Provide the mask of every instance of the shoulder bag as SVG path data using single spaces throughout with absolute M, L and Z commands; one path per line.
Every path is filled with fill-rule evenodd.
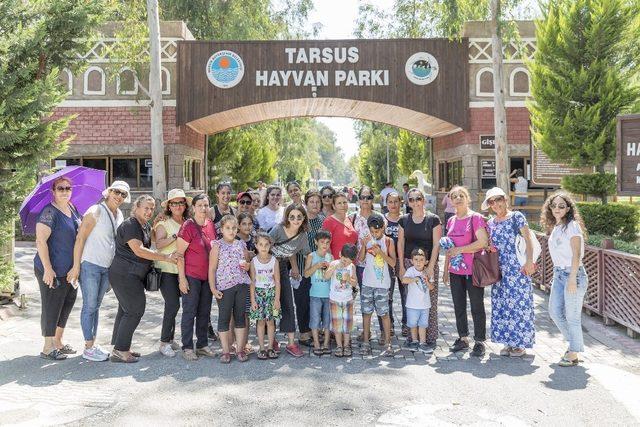
M 486 287 L 500 282 L 502 277 L 499 262 L 499 256 L 497 250 L 491 251 L 487 246 L 479 251 L 474 253 L 473 267 L 472 272 L 472 284 L 476 287 Z M 475 229 L 473 222 L 475 213 L 471 215 L 472 242 L 476 242 Z M 490 235 L 489 238 L 489 246 L 491 246 L 490 241 Z
M 516 236 L 515 241 L 515 245 L 516 255 L 520 266 L 523 267 L 526 263 L 526 241 L 524 237 L 518 228 L 513 214 L 511 219 L 513 220 L 513 226 Z M 542 251 L 541 246 L 533 230 L 529 229 L 529 234 L 531 242 L 532 250 L 532 262 L 535 264 L 540 256 Z

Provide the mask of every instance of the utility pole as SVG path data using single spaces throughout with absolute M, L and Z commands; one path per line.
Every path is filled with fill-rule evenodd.
M 386 144 L 386 175 L 387 177 L 386 182 L 390 182 L 390 165 L 389 152 L 389 148 L 390 142 L 389 144 L 389 140 L 387 137 Z
M 504 96 L 502 47 L 501 31 L 499 19 L 499 15 L 501 10 L 500 0 L 491 0 L 491 19 L 492 59 L 493 73 L 494 95 L 494 116 L 495 150 L 496 170 L 497 186 L 501 188 L 508 194 L 510 190 L 509 177 L 509 164 L 508 155 L 506 113 Z
M 150 44 L 150 62 L 149 85 L 149 93 L 151 101 L 151 109 L 150 113 L 151 123 L 151 151 L 152 163 L 153 197 L 157 200 L 163 200 L 166 194 L 166 180 L 164 156 L 163 127 L 162 117 L 163 111 L 161 73 L 160 38 L 160 31 L 158 5 L 158 0 L 147 0 L 147 10 Z

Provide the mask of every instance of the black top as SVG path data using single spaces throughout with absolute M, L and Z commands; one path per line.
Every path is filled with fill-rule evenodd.
M 229 213 L 222 213 L 219 209 L 217 203 L 214 207 L 214 217 L 213 221 L 215 226 L 217 240 L 222 238 L 222 228 L 220 223 L 222 218 L 226 215 L 231 215 L 236 216 L 236 213 L 233 207 L 229 206 Z
M 411 259 L 411 252 L 418 247 L 424 250 L 428 259 L 431 255 L 431 251 L 433 247 L 433 228 L 441 224 L 440 218 L 435 214 L 428 212 L 422 222 L 417 225 L 412 218 L 412 214 L 406 214 L 402 216 L 399 221 L 400 226 L 403 228 L 405 241 L 404 248 L 404 258 Z
M 153 261 L 141 258 L 136 255 L 127 243 L 130 239 L 136 239 L 142 241 L 145 248 L 151 248 L 151 228 L 149 224 L 141 225 L 134 216 L 125 220 L 118 228 L 116 234 L 116 247 L 114 260 L 125 260 L 139 265 L 142 267 L 150 267 Z

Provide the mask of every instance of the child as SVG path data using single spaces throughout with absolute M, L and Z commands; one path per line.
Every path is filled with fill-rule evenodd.
M 363 317 L 363 339 L 361 350 L 361 355 L 371 355 L 371 348 L 369 343 L 370 335 L 370 320 L 374 310 L 382 320 L 385 349 L 380 356 L 394 357 L 390 339 L 389 292 L 391 281 L 389 266 L 394 265 L 396 260 L 395 247 L 391 238 L 385 235 L 385 222 L 383 216 L 373 212 L 366 221 L 370 232 L 361 242 L 359 259 L 365 259 L 365 267 L 363 273 L 361 296 L 361 306 Z
M 407 312 L 407 325 L 411 330 L 411 337 L 407 338 L 406 347 L 413 351 L 420 351 L 426 354 L 431 354 L 434 350 L 426 344 L 426 332 L 428 324 L 430 303 L 429 290 L 433 289 L 434 285 L 432 280 L 428 278 L 426 266 L 427 260 L 425 250 L 416 247 L 411 253 L 413 266 L 408 269 L 402 279 L 402 283 L 408 285 L 406 302 Z
M 236 239 L 244 241 L 246 245 L 249 255 L 249 259 L 251 259 L 255 256 L 256 252 L 253 224 L 253 218 L 248 212 L 242 212 L 237 215 L 238 222 L 239 224 Z M 247 292 L 245 322 L 245 333 L 248 341 L 248 337 L 249 326 L 248 315 L 251 310 L 251 305 L 250 292 Z M 234 328 L 234 322 L 232 317 L 230 326 L 230 330 L 233 336 L 232 339 L 233 343 L 231 352 L 233 353 L 238 349 L 237 340 L 233 332 Z M 245 352 L 251 355 L 254 351 L 251 343 L 247 342 L 245 346 Z
M 235 335 L 237 339 L 238 349 L 243 349 L 236 352 L 236 356 L 239 361 L 244 362 L 249 358 L 244 350 L 246 342 L 245 325 L 246 301 L 250 280 L 247 272 L 250 268 L 248 252 L 244 241 L 236 239 L 238 224 L 237 219 L 232 215 L 225 215 L 220 222 L 222 238 L 213 242 L 209 258 L 209 282 L 212 293 L 217 299 L 219 310 L 218 325 L 223 351 L 220 359 L 221 363 L 229 363 L 231 358 L 230 349 L 231 345 L 230 322 L 232 314 L 235 322 Z
M 350 345 L 350 333 L 353 326 L 353 293 L 352 289 L 357 289 L 357 280 L 355 266 L 353 263 L 357 255 L 357 249 L 355 244 L 346 244 L 342 247 L 340 259 L 331 262 L 324 274 L 324 279 L 331 279 L 329 299 L 330 300 L 331 322 L 331 328 L 335 335 L 337 347 L 334 353 L 335 357 L 352 356 L 352 351 Z
M 312 333 L 314 345 L 313 351 L 314 355 L 330 354 L 330 335 L 329 331 L 330 325 L 330 308 L 329 304 L 330 284 L 330 280 L 324 279 L 324 274 L 333 258 L 329 250 L 331 241 L 331 232 L 321 229 L 316 233 L 315 240 L 317 249 L 306 257 L 304 276 L 311 279 L 310 300 L 310 321 L 309 323 Z M 319 336 L 319 329 L 324 329 L 324 342 L 322 348 L 320 347 Z
M 257 321 L 257 334 L 260 348 L 257 357 L 262 360 L 269 359 L 275 359 L 279 356 L 273 348 L 273 343 L 275 339 L 275 320 L 280 318 L 280 277 L 278 261 L 270 252 L 272 240 L 267 233 L 259 232 L 256 238 L 256 247 L 258 254 L 252 259 L 250 267 L 251 285 L 250 293 L 251 305 L 250 319 Z M 265 325 L 267 330 L 268 340 L 268 350 L 265 351 L 264 341 Z

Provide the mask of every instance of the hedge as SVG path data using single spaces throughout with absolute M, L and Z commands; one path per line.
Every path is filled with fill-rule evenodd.
M 574 194 L 585 194 L 599 197 L 608 196 L 613 196 L 616 192 L 616 175 L 611 173 L 595 173 L 593 174 L 583 174 L 567 175 L 562 178 L 562 188 Z
M 602 204 L 598 202 L 577 202 L 578 209 L 584 221 L 588 233 L 602 235 L 629 242 L 635 241 L 639 230 L 640 216 L 640 207 L 635 205 L 622 203 L 614 203 Z

